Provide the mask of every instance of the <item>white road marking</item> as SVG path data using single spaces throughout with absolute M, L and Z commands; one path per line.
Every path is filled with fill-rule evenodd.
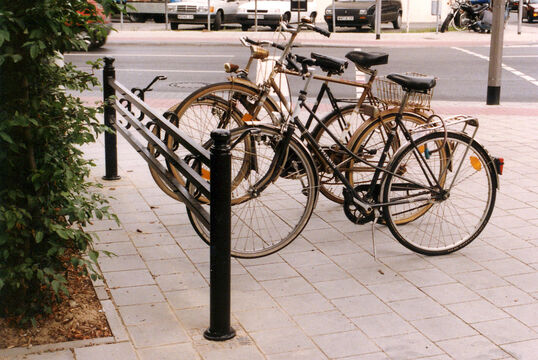
M 538 57 L 538 55 L 503 55 L 503 58 L 534 58 Z
M 538 81 L 532 77 L 504 64 L 501 64 L 502 68 L 523 79 L 527 81 L 536 86 L 538 86 Z M 453 49 L 461 51 L 468 54 L 485 60 L 489 62 L 489 57 L 458 47 L 452 47 Z
M 235 55 L 221 54 L 160 54 L 142 54 L 132 53 L 134 54 L 126 53 L 93 53 L 69 53 L 64 56 L 71 56 L 94 57 L 186 57 L 190 58 L 203 57 L 235 57 Z
M 224 75 L 224 70 L 188 70 L 166 69 L 140 69 L 130 68 L 132 69 L 126 68 L 116 68 L 115 71 L 118 72 L 141 72 L 164 73 L 223 73 Z M 77 67 L 77 69 L 89 72 L 93 69 L 87 68 Z
M 355 67 L 355 80 L 359 82 L 365 82 L 366 78 L 365 73 L 364 73 L 360 71 Z M 364 90 L 364 88 L 360 87 L 356 87 L 356 96 L 358 100 L 362 94 Z M 357 51 L 361 51 L 361 48 L 356 48 L 353 50 Z M 354 66 L 353 62 L 352 65 L 353 66 Z

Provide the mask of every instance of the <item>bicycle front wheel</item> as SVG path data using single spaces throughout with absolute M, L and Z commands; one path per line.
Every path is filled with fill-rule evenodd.
M 287 158 L 281 169 L 275 169 L 275 151 L 282 137 L 280 130 L 274 127 L 261 125 L 253 128 L 260 131 L 244 138 L 247 145 L 232 149 L 232 177 L 238 179 L 237 174 L 241 174 L 243 182 L 233 183 L 232 190 L 231 248 L 232 256 L 244 258 L 254 258 L 269 255 L 281 249 L 293 241 L 305 227 L 314 209 L 318 194 L 318 178 L 316 169 L 310 154 L 299 140 L 293 137 L 287 150 Z M 209 244 L 209 232 L 190 211 L 189 218 L 194 229 L 205 242 Z M 232 142 L 250 128 L 232 130 Z M 248 171 L 245 172 L 245 160 L 248 164 Z M 273 171 L 277 171 L 278 176 L 272 177 Z
M 416 252 L 427 255 L 439 255 L 451 253 L 467 245 L 477 237 L 484 228 L 492 213 L 495 203 L 497 184 L 496 172 L 491 158 L 484 148 L 465 134 L 448 132 L 445 142 L 444 133 L 432 133 L 418 139 L 415 146 L 409 144 L 397 153 L 388 167 L 388 171 L 382 186 L 383 215 L 386 223 L 392 233 L 401 244 Z
M 167 112 L 172 113 L 171 122 L 190 137 L 201 144 L 208 143 L 211 131 L 218 128 L 226 128 L 230 129 L 243 126 L 245 121 L 253 120 L 250 115 L 257 111 L 258 115 L 255 120 L 262 122 L 271 122 L 271 118 L 278 109 L 274 103 L 268 100 L 256 108 L 256 102 L 259 97 L 259 90 L 253 85 L 231 82 L 223 82 L 209 85 L 201 88 L 192 93 L 179 104 L 170 108 Z M 162 138 L 166 145 L 182 158 L 189 153 L 178 145 L 174 139 L 155 126 L 153 132 Z M 176 199 L 179 199 L 154 170 L 150 167 L 151 174 L 155 182 L 166 194 Z M 173 167 L 166 163 L 169 169 L 180 184 L 184 185 L 185 181 L 182 175 Z M 152 154 L 159 155 L 150 146 Z

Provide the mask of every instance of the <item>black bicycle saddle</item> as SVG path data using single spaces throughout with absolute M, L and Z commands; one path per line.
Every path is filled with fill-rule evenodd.
M 424 77 L 412 76 L 400 74 L 391 74 L 387 76 L 387 79 L 391 80 L 400 85 L 406 90 L 412 90 L 422 92 L 424 92 L 432 88 L 436 85 L 436 79 L 433 77 Z
M 369 53 L 370 52 L 356 51 L 352 51 L 347 53 L 345 57 L 351 61 L 357 66 L 368 68 L 375 65 L 383 65 L 388 63 L 388 54 L 384 53 L 373 52 Z
M 320 67 L 324 71 L 330 74 L 336 74 L 340 75 L 344 72 L 348 65 L 348 62 L 345 60 L 327 56 L 315 53 L 311 53 L 311 57 L 315 60 L 315 65 Z

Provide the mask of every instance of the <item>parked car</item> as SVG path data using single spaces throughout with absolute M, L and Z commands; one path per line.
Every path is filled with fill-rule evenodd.
M 84 16 L 91 16 L 97 18 L 97 22 L 92 20 L 88 21 L 88 29 L 81 34 L 82 38 L 88 43 L 88 49 L 95 49 L 104 45 L 109 34 L 112 28 L 110 18 L 104 14 L 104 10 L 101 4 L 94 0 L 88 0 L 88 4 L 92 5 L 85 11 L 79 13 Z
M 528 21 L 530 23 L 531 23 L 536 20 L 538 20 L 538 0 L 527 0 L 523 5 L 522 13 L 522 17 Z
M 519 0 L 509 0 L 508 2 L 508 6 L 510 10 L 518 10 L 519 4 Z
M 333 32 L 333 15 L 335 19 L 336 26 L 343 27 L 354 27 L 359 29 L 363 26 L 370 26 L 372 29 L 375 25 L 375 0 L 335 0 L 335 10 L 336 14 L 333 14 L 333 8 L 332 4 L 326 8 L 324 18 L 327 23 L 329 31 Z M 382 0 L 381 23 L 392 23 L 395 29 L 400 29 L 402 21 L 402 6 L 400 0 Z
M 298 11 L 291 11 L 291 4 L 290 0 L 258 0 L 257 3 L 257 13 L 255 8 L 256 4 L 255 0 L 249 0 L 249 1 L 240 5 L 237 14 L 237 19 L 241 26 L 243 31 L 246 31 L 255 24 L 255 17 L 257 14 L 257 24 L 260 26 L 270 26 L 274 31 L 278 26 L 280 21 L 298 22 Z M 307 0 L 307 8 L 306 12 L 301 12 L 301 17 L 309 17 L 314 24 L 317 16 L 317 4 L 315 0 Z
M 236 16 L 239 5 L 247 0 L 212 0 L 208 9 L 208 0 L 183 0 L 185 1 L 175 2 L 168 5 L 168 15 L 170 26 L 172 30 L 177 30 L 179 24 L 202 24 L 207 26 L 208 18 L 208 10 L 209 10 L 211 29 L 216 30 L 220 30 L 224 24 L 237 22 Z

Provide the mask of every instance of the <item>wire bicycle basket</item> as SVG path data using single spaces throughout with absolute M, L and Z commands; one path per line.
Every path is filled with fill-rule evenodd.
M 380 102 L 388 107 L 396 106 L 400 106 L 404 92 L 401 86 L 383 76 L 375 78 L 372 89 L 372 93 Z M 431 110 L 431 99 L 433 95 L 433 88 L 423 93 L 411 91 L 406 107 L 409 108 L 416 109 Z M 427 75 L 418 73 L 408 72 L 404 74 L 406 75 L 418 77 L 426 77 Z

